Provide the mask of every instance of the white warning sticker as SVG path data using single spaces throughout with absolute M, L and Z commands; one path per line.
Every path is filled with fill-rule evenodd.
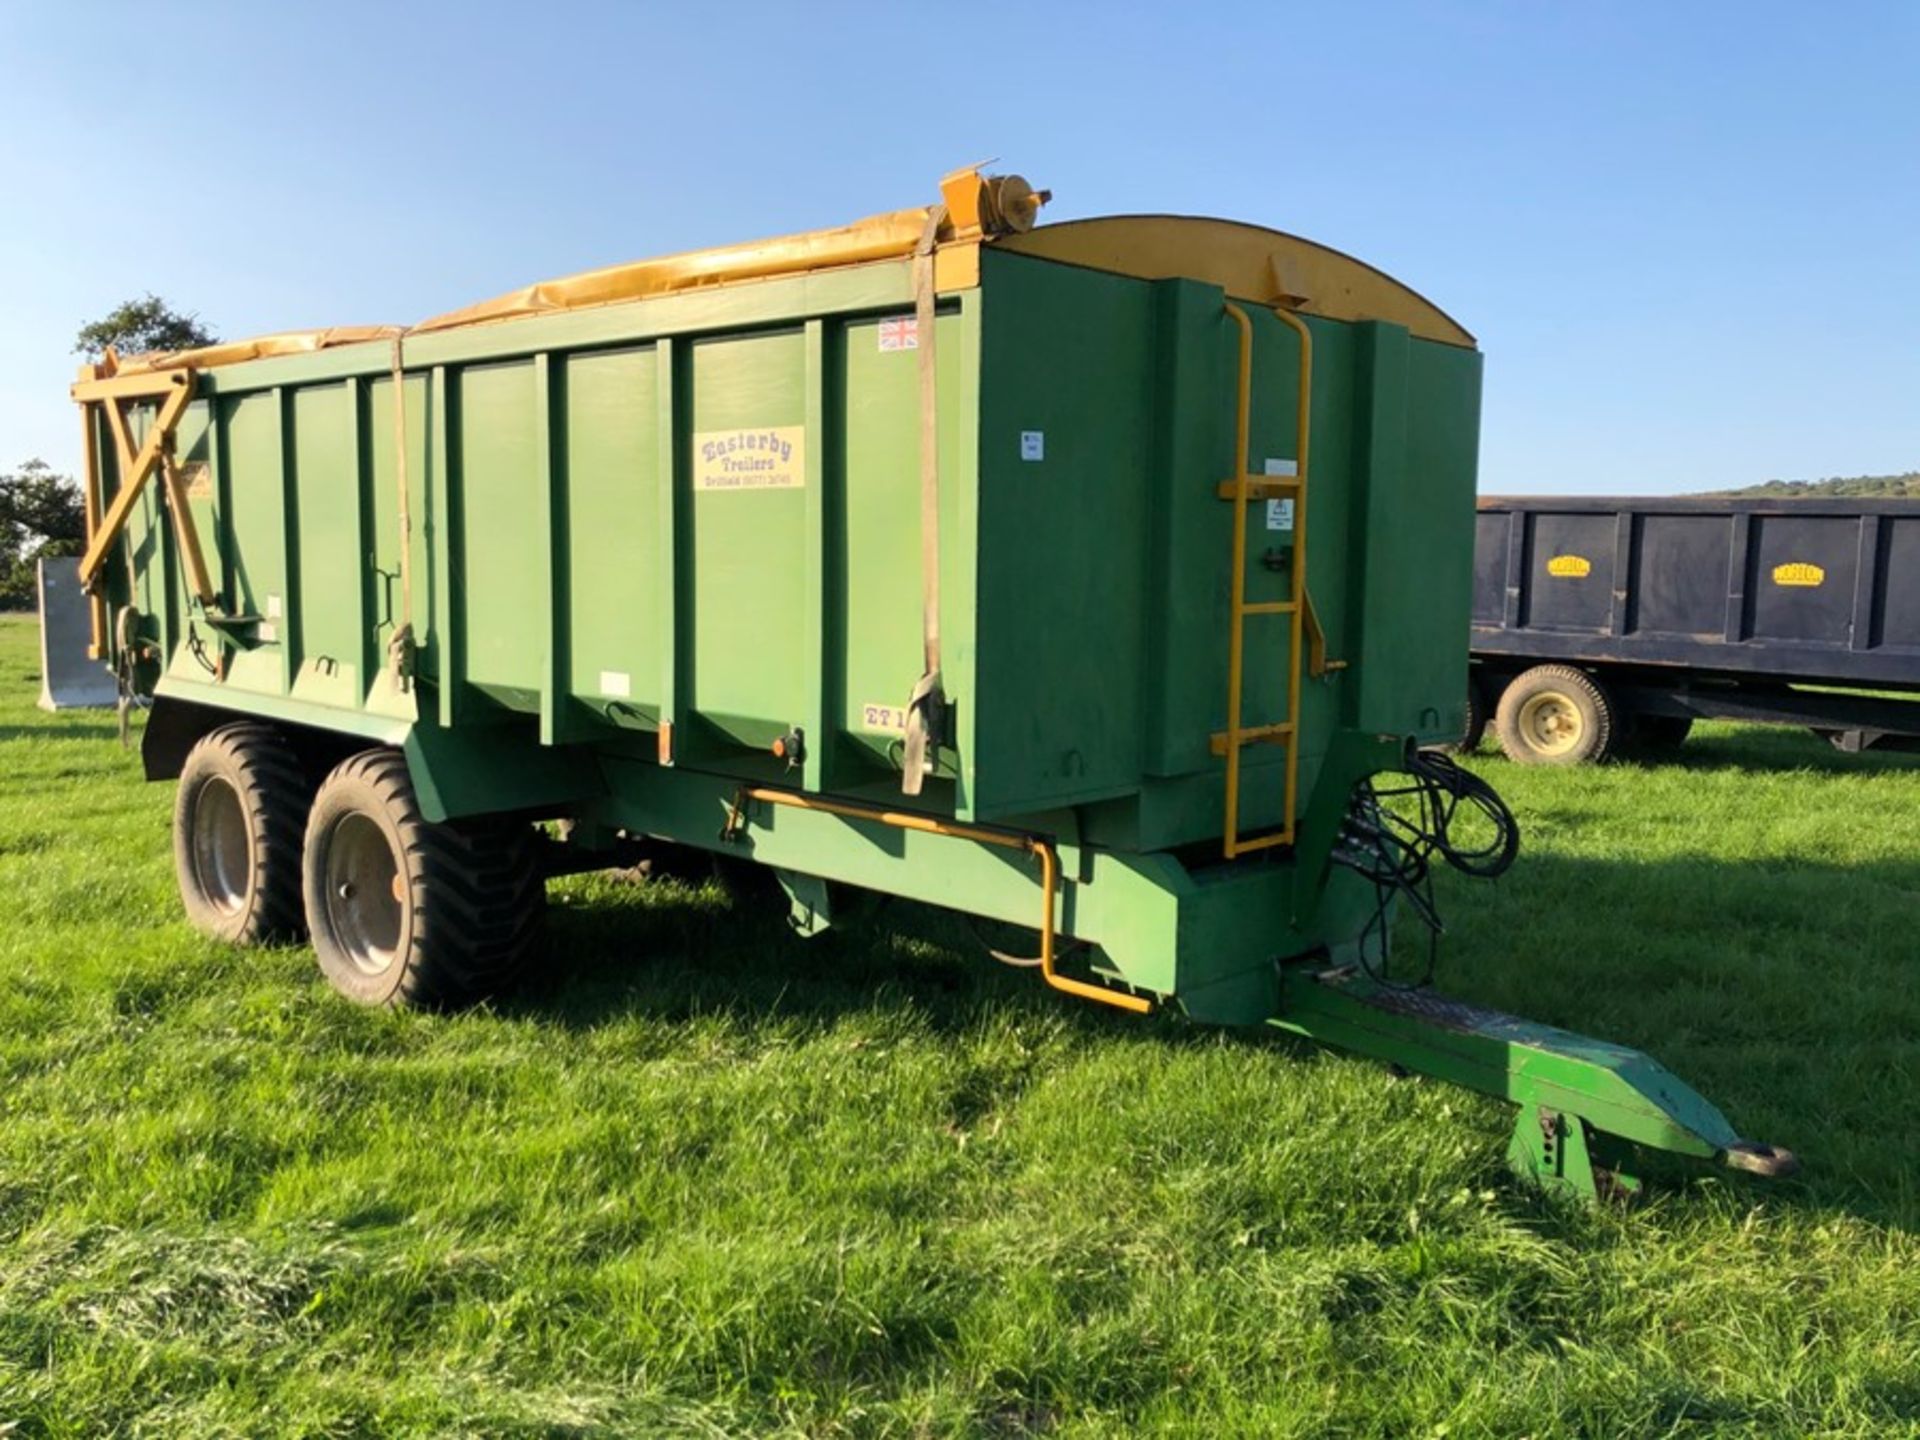
M 1268 531 L 1291 531 L 1294 527 L 1294 498 L 1287 497 L 1268 499 L 1265 508 L 1265 526 Z M 1266 457 L 1263 464 L 1263 473 L 1270 477 L 1295 477 L 1298 473 L 1297 460 L 1289 458 Z
M 917 350 L 917 318 L 909 316 L 885 319 L 880 322 L 877 329 L 877 349 L 882 353 Z
M 599 691 L 602 695 L 614 698 L 626 699 L 631 698 L 631 677 L 627 672 L 603 671 L 599 675 Z

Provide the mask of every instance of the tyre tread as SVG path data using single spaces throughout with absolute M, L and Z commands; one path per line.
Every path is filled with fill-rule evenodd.
M 415 901 L 411 945 L 398 962 L 403 968 L 386 1002 L 406 1007 L 457 1008 L 509 987 L 537 954 L 544 927 L 545 881 L 533 828 L 524 822 L 488 817 L 432 823 L 422 817 L 404 758 L 397 750 L 365 750 L 339 764 L 326 784 L 364 785 L 393 822 L 401 840 L 401 857 Z
M 1561 764 L 1600 763 L 1611 756 L 1618 742 L 1620 729 L 1613 700 L 1599 680 L 1584 670 L 1564 664 L 1548 663 L 1532 667 L 1513 678 L 1502 691 L 1495 712 L 1495 729 L 1500 745 L 1510 759 L 1523 764 Z M 1560 756 L 1548 757 L 1531 751 L 1519 731 L 1519 711 L 1527 698 L 1549 684 L 1585 699 L 1592 709 L 1592 730 L 1584 746 Z
M 315 787 L 304 763 L 283 734 L 265 721 L 243 720 L 221 725 L 199 739 L 184 766 L 175 816 L 175 844 L 183 895 L 188 883 L 183 853 L 189 788 L 212 756 L 234 783 L 250 825 L 254 856 L 260 857 L 248 911 L 236 926 L 221 926 L 214 932 L 234 943 L 248 945 L 302 939 L 306 933 L 300 863 L 302 836 Z M 210 927 L 189 904 L 189 915 L 204 928 Z

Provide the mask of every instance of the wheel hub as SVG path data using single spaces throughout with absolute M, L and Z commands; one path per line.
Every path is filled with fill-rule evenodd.
M 1544 755 L 1561 755 L 1571 751 L 1582 741 L 1586 728 L 1582 714 L 1571 698 L 1558 691 L 1542 691 L 1523 702 L 1519 717 L 1519 729 L 1529 744 Z
M 396 958 L 405 921 L 405 885 L 392 844 L 383 828 L 369 816 L 349 813 L 337 822 L 326 853 L 328 916 L 333 935 L 355 966 L 369 976 L 389 970 Z
M 222 915 L 234 915 L 244 907 L 252 886 L 253 859 L 251 838 L 245 812 L 237 790 L 228 780 L 216 776 L 205 780 L 193 805 L 190 839 L 194 876 L 207 902 Z

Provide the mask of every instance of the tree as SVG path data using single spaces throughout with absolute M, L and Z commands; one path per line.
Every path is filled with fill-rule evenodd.
M 79 554 L 84 538 L 84 506 L 80 489 L 70 477 L 57 474 L 41 460 L 28 460 L 11 473 L 0 474 L 0 609 L 32 608 L 36 603 L 34 564 L 37 559 Z
M 1817 481 L 1775 479 L 1746 487 L 1705 493 L 1711 496 L 1774 498 L 1860 497 L 1873 498 L 1920 498 L 1920 470 L 1893 475 L 1825 478 Z
M 102 319 L 82 327 L 77 334 L 74 351 L 97 360 L 110 345 L 121 355 L 191 349 L 216 343 L 218 337 L 193 313 L 179 313 L 150 291 L 144 297 L 122 303 Z

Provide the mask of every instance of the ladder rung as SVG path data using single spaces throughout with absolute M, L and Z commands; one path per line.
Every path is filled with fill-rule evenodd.
M 1236 837 L 1232 845 L 1231 855 L 1235 855 L 1293 844 L 1294 837 L 1290 828 L 1270 834 L 1246 838 Z
M 1291 601 L 1243 603 L 1240 614 L 1245 615 L 1263 615 L 1290 614 L 1299 607 Z
M 1304 484 L 1304 479 L 1296 476 L 1282 476 L 1248 475 L 1246 498 L 1250 501 L 1297 495 Z M 1238 488 L 1235 480 L 1229 479 L 1218 483 L 1217 496 L 1224 500 L 1235 500 L 1238 496 Z
M 1293 725 L 1286 723 L 1241 728 L 1237 733 L 1240 746 L 1260 743 L 1277 744 L 1287 744 L 1293 732 Z M 1217 756 L 1223 756 L 1228 752 L 1229 732 L 1215 732 L 1210 739 L 1210 752 Z

